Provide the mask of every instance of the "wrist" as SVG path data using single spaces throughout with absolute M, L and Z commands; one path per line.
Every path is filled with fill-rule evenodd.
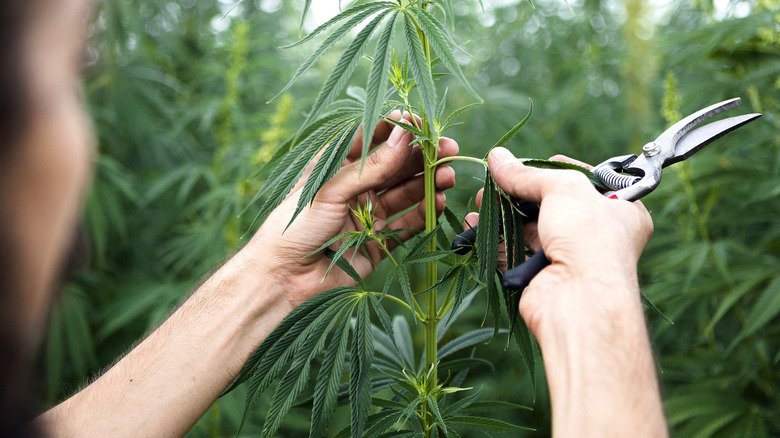
M 559 291 L 561 296 L 550 311 L 540 318 L 536 334 L 542 353 L 552 401 L 554 436 L 603 436 L 608 430 L 616 436 L 637 436 L 635 426 L 646 421 L 649 426 L 644 436 L 664 436 L 665 428 L 653 359 L 637 288 L 617 288 L 616 284 L 605 281 L 599 284 L 592 283 Z
M 242 250 L 222 266 L 197 292 L 210 296 L 213 301 L 233 316 L 246 343 L 253 349 L 294 307 L 287 297 L 283 281 L 271 264 Z

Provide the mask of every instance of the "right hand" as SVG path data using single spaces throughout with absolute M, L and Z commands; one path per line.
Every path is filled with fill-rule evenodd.
M 538 338 L 546 326 L 579 319 L 583 313 L 597 317 L 610 318 L 612 313 L 621 311 L 611 305 L 624 303 L 623 297 L 639 305 L 636 266 L 639 258 L 652 233 L 652 220 L 642 203 L 608 199 L 596 191 L 585 176 L 575 171 L 532 168 L 525 166 L 504 148 L 495 148 L 489 155 L 488 164 L 496 182 L 505 192 L 521 200 L 537 203 L 541 206 L 536 232 L 528 229 L 526 244 L 533 249 L 543 248 L 551 264 L 537 275 L 523 293 L 520 303 L 520 312 L 529 328 Z M 562 161 L 574 161 L 563 157 L 555 157 Z M 599 290 L 599 297 L 592 296 L 594 290 Z

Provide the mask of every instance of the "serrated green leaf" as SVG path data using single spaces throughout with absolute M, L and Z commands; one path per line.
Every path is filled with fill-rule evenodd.
M 365 285 L 364 281 L 351 264 L 347 260 L 342 257 L 338 257 L 340 258 L 335 259 L 336 266 L 349 275 L 358 285 L 361 289 L 365 290 Z M 325 250 L 325 256 L 333 261 L 335 256 L 335 252 L 329 248 Z
M 369 417 L 367 421 L 368 426 L 364 432 L 363 438 L 375 438 L 381 436 L 384 432 L 395 424 L 399 413 L 394 410 L 384 410 Z
M 423 397 L 418 396 L 410 401 L 407 405 L 404 411 L 399 416 L 399 421 L 406 424 L 416 411 L 418 407 L 423 400 Z
M 442 224 L 438 224 L 431 232 L 419 235 L 416 240 L 413 247 L 410 249 L 404 257 L 402 264 L 406 263 L 406 261 L 417 256 L 418 255 L 423 252 L 427 252 L 427 246 L 436 236 Z
M 357 120 L 344 126 L 330 138 L 326 140 L 328 143 L 319 159 L 315 164 L 301 191 L 296 209 L 291 218 L 288 227 L 296 218 L 306 205 L 312 203 L 317 194 L 324 184 L 328 182 L 337 172 L 341 167 L 352 146 L 353 141 L 358 129 Z
M 374 341 L 375 356 L 373 364 L 375 368 L 386 372 L 387 376 L 396 376 L 399 374 L 396 371 L 404 368 L 404 364 L 399 351 L 392 338 L 380 328 L 376 325 L 372 325 Z
M 349 117 L 340 116 L 329 120 L 304 138 L 300 139 L 288 153 L 282 157 L 274 171 L 269 175 L 268 180 L 276 183 L 267 185 L 253 198 L 255 200 L 270 192 L 252 224 L 265 217 L 284 200 L 300 178 L 309 162 L 334 133 Z
M 328 268 L 326 272 L 325 277 L 329 274 L 335 264 L 337 260 L 339 260 L 348 249 L 355 247 L 359 240 L 361 235 L 366 232 L 360 232 L 362 233 L 352 234 L 346 239 L 335 253 Z
M 411 366 L 415 363 L 415 359 L 413 343 L 410 326 L 409 325 L 407 319 L 400 315 L 396 315 L 393 319 L 393 331 L 395 343 L 398 347 L 404 362 Z
M 483 196 L 479 212 L 480 224 L 476 236 L 476 242 L 478 258 L 480 268 L 479 273 L 485 283 L 488 294 L 488 306 L 493 319 L 494 329 L 494 337 L 498 332 L 501 322 L 501 306 L 499 290 L 499 285 L 496 280 L 496 276 L 498 261 L 498 249 L 500 238 L 499 222 L 500 214 L 495 183 L 490 172 L 486 168 Z
M 296 47 L 309 41 L 337 23 L 349 17 L 362 12 L 369 15 L 379 9 L 396 7 L 396 5 L 390 2 L 369 2 L 350 7 L 316 28 L 309 34 L 293 44 L 280 47 L 285 49 Z
M 293 403 L 302 392 L 309 380 L 309 372 L 315 356 L 321 352 L 334 327 L 341 321 L 349 309 L 345 307 L 322 315 L 328 315 L 328 319 L 322 330 L 315 330 L 311 332 L 301 346 L 295 353 L 293 360 L 276 389 L 267 412 L 262 432 L 262 437 L 270 437 L 275 434 Z
M 476 366 L 485 366 L 494 372 L 495 370 L 494 364 L 489 360 L 478 358 L 461 358 L 440 363 L 439 368 L 441 370 L 445 370 L 453 372 L 472 368 Z
M 373 351 L 373 340 L 370 326 L 368 300 L 363 299 L 358 303 L 354 338 L 350 363 L 351 368 L 350 375 L 350 389 L 349 394 L 351 417 L 351 437 L 358 438 L 362 436 L 371 403 L 371 390 L 369 380 Z
M 435 118 L 435 120 L 439 121 L 442 120 L 444 111 L 446 107 L 448 90 L 449 89 L 445 88 L 444 92 L 436 109 Z
M 424 48 L 417 32 L 417 27 L 413 18 L 409 12 L 405 10 L 404 15 L 404 20 L 405 38 L 413 75 L 418 85 L 418 89 L 422 97 L 424 113 L 434 115 L 435 111 L 437 99 L 435 86 L 430 65 L 426 57 Z M 432 134 L 436 132 L 435 122 L 433 117 L 426 117 L 428 124 L 428 128 Z
M 500 431 L 521 430 L 525 430 L 534 431 L 535 429 L 517 425 L 503 421 L 490 418 L 470 416 L 453 416 L 445 418 L 448 422 L 463 425 L 478 430 Z
M 384 120 L 392 124 L 399 126 L 408 131 L 414 133 L 417 138 L 421 138 L 428 139 L 422 131 L 418 129 L 413 125 L 385 117 Z
M 468 92 L 478 100 L 482 100 L 473 88 L 468 80 L 465 76 L 453 53 L 455 43 L 448 31 L 444 28 L 434 16 L 422 8 L 413 7 L 409 8 L 418 18 L 418 23 L 427 37 L 430 44 L 434 50 L 439 56 L 442 63 L 446 66 L 448 70 L 458 78 L 465 87 Z
M 310 333 L 319 327 L 331 309 L 337 305 L 340 297 L 347 293 L 354 291 L 354 288 L 337 288 L 322 293 L 312 298 L 291 312 L 261 345 L 256 352 L 264 350 L 262 356 L 256 359 L 249 379 L 244 415 L 239 430 L 242 428 L 248 412 L 268 386 L 284 369 L 300 346 L 308 337 Z M 271 336 L 281 327 L 286 328 L 285 332 L 275 336 Z M 291 326 L 284 323 L 289 319 L 295 321 Z M 265 347 L 266 342 L 273 339 L 273 344 Z M 314 301 L 313 305 L 305 306 L 308 301 Z M 255 354 L 249 361 L 255 360 Z M 245 368 L 250 367 L 249 362 Z
M 533 102 L 529 100 L 530 102 L 530 108 L 528 114 L 517 124 L 512 128 L 495 144 L 490 148 L 502 147 L 517 134 L 517 132 L 525 126 L 530 119 L 532 115 L 533 111 Z
M 357 7 L 351 8 L 335 17 L 316 29 L 308 36 L 294 44 L 286 47 L 293 47 L 304 43 L 334 24 L 350 16 L 353 16 L 336 30 L 328 36 L 325 40 L 315 51 L 298 69 L 291 79 L 268 103 L 272 102 L 287 91 L 302 75 L 334 45 L 359 24 L 365 20 L 370 16 L 386 6 L 380 3 L 370 3 L 365 5 L 361 8 Z
M 355 69 L 365 47 L 369 40 L 372 33 L 390 11 L 385 10 L 380 12 L 357 34 L 355 38 L 344 51 L 336 65 L 329 75 L 316 98 L 314 103 L 311 108 L 309 114 L 303 124 L 305 126 L 343 90 L 347 81 Z
M 444 126 L 449 126 L 451 121 L 456 118 L 464 112 L 473 107 L 482 104 L 481 102 L 474 102 L 476 103 L 471 103 L 461 107 L 452 112 L 447 118 L 444 122 Z
M 449 206 L 445 205 L 445 209 L 442 215 L 447 222 L 450 227 L 456 234 L 460 233 L 462 229 L 462 225 L 463 221 Z
M 485 343 L 493 337 L 493 329 L 485 328 L 481 328 L 469 332 L 456 338 L 444 345 L 439 349 L 438 358 L 440 360 L 466 348 L 474 346 L 481 343 Z
M 453 251 L 438 250 L 434 251 L 421 251 L 412 256 L 406 257 L 402 263 L 408 264 L 425 263 L 440 260 L 454 253 L 452 252 Z
M 428 406 L 433 414 L 436 421 L 441 427 L 445 435 L 448 435 L 446 424 L 442 416 L 440 411 L 439 406 L 434 397 L 426 396 L 425 398 Z
M 306 0 L 304 6 L 301 16 L 300 25 L 299 24 L 299 29 L 303 29 L 305 19 L 310 8 L 312 0 Z
M 534 399 L 536 394 L 536 350 L 533 337 L 521 316 L 517 316 L 514 322 L 512 334 L 520 351 L 523 362 L 529 372 Z
M 343 318 L 341 323 L 334 332 L 334 337 L 327 351 L 318 375 L 314 391 L 310 437 L 322 437 L 336 407 L 341 377 L 344 369 L 345 359 L 349 341 L 350 327 L 348 323 L 348 318 Z
M 342 287 L 329 290 L 321 293 L 304 302 L 285 317 L 257 348 L 234 381 L 221 395 L 224 395 L 230 392 L 245 381 L 250 375 L 254 374 L 262 359 L 269 351 L 273 347 L 278 345 L 278 341 L 291 331 L 300 333 L 301 327 L 308 323 L 304 319 L 312 320 L 317 317 L 316 313 L 323 311 L 328 302 L 353 289 L 348 287 Z
M 362 157 L 367 157 L 369 149 L 373 136 L 375 126 L 380 119 L 380 110 L 383 103 L 381 99 L 384 95 L 387 87 L 387 83 L 389 79 L 387 73 L 390 64 L 391 54 L 390 45 L 393 39 L 397 12 L 390 14 L 390 18 L 386 24 L 379 38 L 374 59 L 369 75 L 366 88 L 366 95 L 365 108 L 362 125 L 363 127 L 363 134 Z
M 498 409 L 514 409 L 530 411 L 534 410 L 532 407 L 504 401 L 475 401 L 465 409 L 472 411 L 492 411 Z
M 395 337 L 393 331 L 393 324 L 388 314 L 377 297 L 369 293 L 368 296 L 371 307 L 379 320 L 385 332 L 389 337 L 397 351 L 398 347 L 395 343 Z
M 439 329 L 438 336 L 440 341 L 444 334 L 448 332 L 451 325 L 455 322 L 465 309 L 469 308 L 470 304 L 476 296 L 479 290 L 474 290 L 465 294 L 463 300 L 458 305 L 454 305 L 445 315 Z M 461 286 L 465 292 L 466 290 L 468 273 L 465 268 L 460 276 L 463 283 Z M 456 283 L 456 289 L 458 286 Z
M 324 250 L 327 251 L 329 246 L 333 244 L 342 239 L 361 234 L 361 232 L 357 231 L 350 231 L 338 235 L 332 238 L 322 245 L 317 249 L 303 257 L 306 258 L 310 257 Z M 333 259 L 332 254 L 329 258 Z
M 536 159 L 531 159 L 527 160 L 523 160 L 523 164 L 530 167 L 550 169 L 558 169 L 575 170 L 584 174 L 596 188 L 603 190 L 608 190 L 608 187 L 604 185 L 592 171 L 584 167 L 571 163 L 556 161 Z
M 405 299 L 407 303 L 410 307 L 414 309 L 414 298 L 412 294 L 411 285 L 408 272 L 403 264 L 401 264 L 395 269 L 396 277 L 398 278 L 401 289 Z

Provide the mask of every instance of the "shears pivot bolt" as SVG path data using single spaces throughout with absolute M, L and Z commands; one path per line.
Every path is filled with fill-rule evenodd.
M 660 152 L 660 148 L 656 142 L 652 142 L 645 144 L 643 147 L 643 152 L 646 157 L 651 157 L 656 155 Z

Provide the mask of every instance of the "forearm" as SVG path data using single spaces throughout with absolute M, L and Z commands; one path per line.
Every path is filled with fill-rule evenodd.
M 261 270 L 239 255 L 230 261 L 204 284 L 152 334 L 88 387 L 41 416 L 38 420 L 52 436 L 179 436 L 184 434 L 208 408 L 241 369 L 253 350 L 284 317 L 292 307 Z
M 561 305 L 571 307 L 558 314 L 567 316 L 566 324 L 550 324 L 540 335 L 539 342 L 542 350 L 551 396 L 553 415 L 553 431 L 555 437 L 625 437 L 663 437 L 667 435 L 653 359 L 637 289 L 614 293 L 601 286 L 588 284 L 587 289 L 571 295 L 573 299 L 562 301 Z M 581 296 L 583 300 L 609 300 L 596 307 L 578 302 Z

